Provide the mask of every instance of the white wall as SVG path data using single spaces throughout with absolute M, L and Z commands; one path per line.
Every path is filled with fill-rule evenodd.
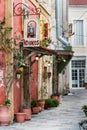
M 86 56 L 87 58 L 87 6 L 83 5 L 85 6 L 69 6 L 68 19 L 69 17 L 69 23 L 73 23 L 73 20 L 83 20 L 83 24 L 84 28 L 83 27 L 84 33 L 83 32 L 84 41 L 84 45 L 76 46 L 75 46 L 73 41 L 75 41 L 73 39 L 74 35 L 70 37 L 69 36 L 69 40 L 72 46 L 73 46 L 74 56 Z M 70 87 L 72 83 L 71 80 L 72 79 L 69 80 L 70 82 L 69 81 Z M 72 71 L 70 71 L 69 75 L 70 75 L 70 77 L 71 79 L 71 72 Z M 87 72 L 87 67 L 86 68 L 85 72 Z M 71 64 L 69 68 L 70 68 L 70 70 L 71 70 L 71 66 Z M 86 76 L 85 79 L 87 76 L 87 74 Z M 87 66 L 87 63 L 86 65 Z

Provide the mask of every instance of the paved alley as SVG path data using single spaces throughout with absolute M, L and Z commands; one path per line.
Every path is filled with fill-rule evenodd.
M 62 99 L 60 106 L 56 107 L 58 108 L 49 109 L 51 110 L 46 110 L 41 112 L 37 115 L 32 115 L 32 119 L 30 121 L 26 121 L 23 123 L 14 123 L 8 126 L 0 126 L 0 130 L 80 130 L 78 123 L 82 120 L 86 119 L 85 115 L 81 109 L 82 106 L 86 104 L 87 104 L 87 90 L 83 90 L 83 89 L 81 90 L 75 90 L 71 91 L 71 94 L 67 96 L 63 96 Z

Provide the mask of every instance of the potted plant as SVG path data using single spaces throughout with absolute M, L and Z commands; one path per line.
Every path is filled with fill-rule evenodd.
M 9 107 L 11 103 L 9 99 L 7 99 L 7 101 L 6 99 L 2 105 L 0 105 L 0 125 L 1 125 L 5 126 L 9 124 L 11 119 L 9 108 Z
M 49 99 L 45 99 L 45 108 L 49 109 L 48 108 L 56 107 L 60 104 L 59 103 L 57 99 L 47 98 Z
M 85 82 L 84 85 L 85 89 L 87 89 L 87 82 Z
M 55 93 L 51 95 L 51 98 L 56 99 L 57 99 L 60 104 L 60 94 L 59 93 Z
M 26 117 L 25 118 L 26 120 L 30 120 L 31 118 L 31 109 L 27 103 L 24 103 L 22 110 L 22 112 L 26 113 Z
M 16 112 L 16 121 L 19 123 L 23 123 L 24 122 L 26 117 L 26 113 L 22 112 L 18 112 L 17 114 Z
M 56 99 L 52 99 L 52 107 L 57 107 L 59 105 L 59 101 Z
M 48 78 L 52 77 L 51 76 L 51 72 L 48 72 Z
M 52 99 L 50 97 L 49 99 L 45 99 L 45 109 L 51 108 L 52 106 Z
M 47 72 L 43 71 L 42 76 L 42 77 L 45 82 L 45 78 L 46 80 L 48 76 L 47 73 Z
M 17 63 L 20 63 L 22 58 L 21 56 L 21 52 L 20 52 L 20 45 L 19 45 L 15 43 L 15 39 L 13 40 L 13 38 L 10 37 L 10 35 L 9 35 L 12 32 L 12 28 L 11 27 L 4 27 L 0 24 L 0 50 L 3 53 L 4 57 L 6 57 L 6 59 L 3 60 L 4 59 L 0 60 L 0 64 L 2 65 L 0 67 L 2 66 L 3 69 L 4 71 L 3 73 L 4 73 L 4 75 L 3 78 L 1 79 L 3 86 L 2 88 L 4 89 L 3 95 L 4 95 L 4 100 L 3 101 L 0 101 L 0 116 L 2 116 L 2 117 L 4 116 L 5 117 L 5 119 L 3 118 L 3 120 L 5 120 L 5 123 L 2 123 L 1 119 L 2 120 L 2 118 L 0 117 L 0 123 L 1 125 L 7 125 L 8 123 L 6 123 L 6 119 L 7 117 L 5 117 L 6 113 L 4 110 L 8 111 L 9 120 L 10 120 L 10 115 L 9 114 L 11 113 L 9 112 L 9 105 L 10 105 L 10 102 L 9 102 L 10 100 L 9 100 L 9 93 L 11 93 L 11 87 L 13 86 L 12 84 L 13 84 L 14 79 L 16 79 L 16 73 L 17 73 L 19 68 L 22 66 Z M 15 58 L 15 55 L 16 55 L 16 58 Z M 2 95 L 1 96 L 0 99 L 1 99 Z M 18 46 L 18 48 L 16 48 Z M 17 56 L 18 56 L 18 59 Z M 10 121 L 7 121 L 10 122 Z M 18 55 L 18 54 L 20 54 Z M 4 63 L 3 62 L 4 61 Z M 16 62 L 16 61 L 18 61 Z M 14 56 L 14 57 L 13 57 Z M 20 56 L 20 57 L 19 57 Z M 0 83 L 1 84 L 1 83 Z M 9 105 L 8 105 L 9 104 Z M 6 108 L 5 107 L 6 107 Z M 5 108 L 5 109 L 4 109 Z M 3 109 L 3 110 L 2 110 Z M 2 111 L 3 111 L 3 112 Z
M 40 106 L 39 106 L 37 101 L 33 100 L 31 102 L 32 113 L 34 114 L 38 114 L 39 113 L 41 109 Z
M 10 122 L 11 116 L 10 118 L 10 113 L 9 108 L 11 103 L 9 99 L 8 92 L 6 91 L 9 91 L 9 87 L 7 87 L 11 85 L 10 84 L 12 81 L 9 83 L 8 84 L 5 76 L 7 75 L 4 75 L 3 78 L 0 79 L 0 88 L 3 88 L 1 89 L 0 89 L 1 95 L 0 100 L 1 98 L 0 103 L 0 125 L 8 125 Z M 4 58 L 7 53 L 7 55 L 10 54 L 11 56 L 12 46 L 12 38 L 10 38 L 8 34 L 10 34 L 12 29 L 11 27 L 3 27 L 0 23 L 0 54 L 1 52 L 3 56 L 1 60 L 0 58 L 0 67 L 4 69 L 3 70 L 7 71 L 6 70 L 7 66 L 8 63 L 5 63 L 5 58 Z M 3 96 L 3 100 L 1 99 Z M 7 59 L 6 60 L 7 62 Z M 11 62 L 11 59 L 10 60 Z M 2 93 L 4 94 L 1 94 Z
M 41 86 L 41 88 L 39 92 L 41 96 L 41 99 L 38 100 L 38 104 L 40 105 L 42 110 L 44 110 L 45 100 L 45 99 L 47 95 L 47 87 L 48 86 L 45 85 Z

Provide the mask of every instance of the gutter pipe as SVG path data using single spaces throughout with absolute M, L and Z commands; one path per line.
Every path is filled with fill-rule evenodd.
M 55 4 L 56 18 L 56 33 L 57 31 L 56 35 L 57 39 L 61 42 L 66 46 L 70 45 L 69 41 L 66 41 L 68 40 L 63 37 L 62 36 L 62 26 L 61 26 L 63 22 L 62 21 L 63 12 L 62 9 L 62 4 L 66 4 L 61 2 L 63 1 L 61 0 L 55 0 Z

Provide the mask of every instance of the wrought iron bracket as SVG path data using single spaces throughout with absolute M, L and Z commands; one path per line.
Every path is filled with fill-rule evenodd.
M 25 16 L 34 15 L 38 15 L 39 16 L 41 11 L 40 8 L 35 8 L 35 9 L 29 6 L 24 3 L 17 3 L 19 4 L 14 5 L 16 4 L 13 4 L 13 15 L 16 16 Z M 26 7 L 27 11 L 25 9 Z

